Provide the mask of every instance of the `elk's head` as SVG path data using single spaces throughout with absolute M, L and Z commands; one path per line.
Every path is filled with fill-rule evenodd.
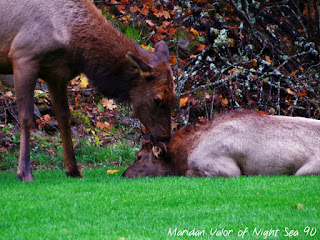
M 173 175 L 173 171 L 171 169 L 170 164 L 164 153 L 167 151 L 166 145 L 160 142 L 155 145 L 148 143 L 144 144 L 139 152 L 137 153 L 135 161 L 121 176 L 130 178 L 143 177 L 149 177 L 164 176 Z
M 151 135 L 158 139 L 166 139 L 171 137 L 171 110 L 176 99 L 174 91 L 174 86 L 172 72 L 168 62 L 169 58 L 169 52 L 165 43 L 162 41 L 156 44 L 154 53 L 147 55 L 149 56 L 149 60 L 144 59 L 139 55 L 128 52 L 127 57 L 135 71 L 139 73 L 139 82 L 129 91 L 130 99 L 132 103 L 134 112 Z

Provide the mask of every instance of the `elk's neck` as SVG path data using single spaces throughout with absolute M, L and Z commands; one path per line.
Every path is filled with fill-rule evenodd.
M 170 142 L 168 147 L 170 156 L 170 161 L 171 167 L 176 173 L 176 175 L 185 175 L 186 171 L 189 170 L 188 160 L 189 156 L 194 148 L 199 142 L 203 133 L 206 132 L 209 125 L 198 126 L 194 125 L 189 125 L 178 131 L 172 138 Z
M 71 45 L 75 53 L 74 57 L 79 64 L 80 71 L 84 73 L 95 87 L 104 95 L 109 97 L 118 98 L 125 100 L 129 100 L 129 91 L 133 86 L 133 79 L 137 78 L 139 73 L 133 69 L 126 56 L 129 51 L 135 54 L 149 62 L 149 54 L 143 50 L 132 40 L 127 37 L 116 29 L 99 14 L 94 11 L 87 13 L 90 15 L 95 14 L 95 16 L 88 18 L 91 22 L 83 22 L 75 23 L 78 27 L 73 29 Z

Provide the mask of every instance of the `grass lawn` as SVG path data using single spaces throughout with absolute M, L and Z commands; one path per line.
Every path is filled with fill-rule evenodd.
M 106 175 L 106 168 L 99 168 L 95 170 L 83 170 L 85 178 L 81 179 L 66 178 L 63 171 L 37 171 L 33 173 L 37 181 L 30 183 L 25 183 L 15 179 L 15 173 L 0 172 L 0 239 L 136 239 L 242 239 L 237 233 L 245 233 L 243 239 L 320 239 L 320 176 L 296 177 L 260 177 L 220 178 L 186 178 L 182 177 L 127 179 L 120 178 L 120 172 L 113 175 Z M 216 234 L 221 234 L 221 229 L 228 237 L 212 235 L 217 228 Z M 198 232 L 202 236 L 195 236 Z M 289 234 L 298 236 L 284 236 Z

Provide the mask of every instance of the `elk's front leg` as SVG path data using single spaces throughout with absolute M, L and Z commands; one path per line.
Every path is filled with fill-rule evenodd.
M 33 181 L 35 177 L 33 177 L 30 165 L 30 130 L 33 124 L 34 102 L 34 92 L 38 71 L 37 64 L 31 61 L 31 58 L 26 58 L 13 59 L 14 82 L 15 94 L 18 107 L 18 115 L 20 127 L 20 151 L 18 167 L 17 178 L 19 178 L 23 181 Z
M 60 134 L 62 139 L 62 143 L 64 155 L 64 160 L 66 172 L 66 176 L 77 177 L 83 177 L 83 176 L 79 169 L 77 165 L 73 148 L 71 130 L 71 124 L 70 113 L 67 96 L 67 91 L 66 84 L 62 84 L 57 82 L 51 81 L 48 85 L 50 95 L 53 105 L 55 113 L 56 118 L 58 122 Z

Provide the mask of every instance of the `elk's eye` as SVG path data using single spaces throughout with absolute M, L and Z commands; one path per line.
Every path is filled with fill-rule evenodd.
M 141 156 L 137 156 L 137 161 L 139 161 L 143 158 Z
M 154 102 L 156 106 L 159 106 L 162 100 L 160 100 L 162 99 L 158 97 L 154 97 Z

